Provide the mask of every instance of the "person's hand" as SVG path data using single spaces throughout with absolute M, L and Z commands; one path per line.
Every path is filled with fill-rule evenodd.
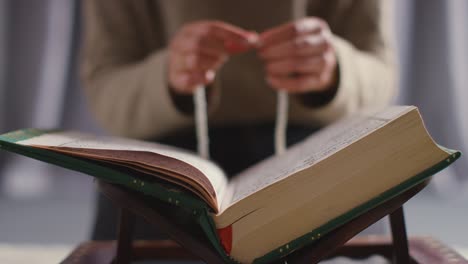
M 168 68 L 168 78 L 170 86 L 174 91 L 180 94 L 192 94 L 198 85 L 206 85 L 213 82 L 216 72 L 227 59 L 229 55 L 246 51 L 253 48 L 258 38 L 256 33 L 250 32 L 226 23 L 215 21 L 201 21 L 187 24 L 176 34 L 169 45 Z
M 260 43 L 259 56 L 265 62 L 266 79 L 273 88 L 281 90 L 285 90 L 290 93 L 295 93 L 318 92 L 325 91 L 336 84 L 337 59 L 333 48 L 331 44 L 331 32 L 326 22 L 318 18 L 313 17 L 309 17 L 277 27 L 260 34 Z

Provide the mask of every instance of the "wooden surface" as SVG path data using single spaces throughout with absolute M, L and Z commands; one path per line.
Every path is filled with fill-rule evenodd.
M 428 237 L 409 237 L 410 263 L 433 264 L 446 264 L 450 263 L 455 264 L 468 264 L 468 260 L 463 256 L 434 238 Z M 365 236 L 363 237 L 356 237 L 347 242 L 344 247 L 339 248 L 335 253 L 335 256 L 342 256 L 351 257 L 356 259 L 368 257 L 369 255 L 378 253 L 380 255 L 392 260 L 393 248 L 391 236 Z
M 440 242 L 430 237 L 411 237 L 409 240 L 411 263 L 432 264 L 468 264 L 466 259 L 455 251 L 444 245 Z M 365 236 L 352 239 L 343 246 L 337 249 L 331 257 L 342 256 L 357 259 L 363 259 L 376 254 L 391 259 L 393 251 L 392 241 L 390 236 Z M 152 259 L 165 260 L 198 260 L 199 258 L 191 254 L 173 241 L 165 240 L 163 241 L 134 241 L 133 246 L 133 254 L 136 260 Z M 116 241 L 104 241 L 102 242 L 87 242 L 82 244 L 78 247 L 61 263 L 66 264 L 76 263 L 77 264 L 106 264 L 110 263 L 115 255 L 116 245 Z

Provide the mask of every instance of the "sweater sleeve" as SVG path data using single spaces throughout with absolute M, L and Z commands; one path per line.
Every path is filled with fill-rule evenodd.
M 81 77 L 87 98 L 93 112 L 100 123 L 110 132 L 117 135 L 138 138 L 148 138 L 164 134 L 187 123 L 190 119 L 178 110 L 169 91 L 166 78 L 166 53 L 164 46 L 163 30 L 158 30 L 158 24 L 150 10 L 157 12 L 156 6 L 135 5 L 133 1 L 95 0 L 87 0 L 83 2 L 84 26 L 84 38 L 81 59 Z
M 328 123 L 365 107 L 380 107 L 390 103 L 394 96 L 396 89 L 396 75 L 390 34 L 391 30 L 389 26 L 391 22 L 389 15 L 391 10 L 390 1 L 361 0 L 353 1 L 328 0 L 320 3 L 325 3 L 318 12 L 329 23 L 333 36 L 333 45 L 336 52 L 338 64 L 338 87 L 332 99 L 327 103 L 311 108 L 313 115 L 324 123 Z

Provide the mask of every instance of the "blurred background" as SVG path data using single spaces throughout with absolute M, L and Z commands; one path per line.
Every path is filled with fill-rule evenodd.
M 80 18 L 79 1 L 69 0 L 0 0 L 0 133 L 27 127 L 56 127 L 101 133 L 88 110 L 81 91 L 77 74 L 77 53 L 80 41 Z M 400 63 L 400 94 L 395 103 L 416 105 L 420 108 L 428 129 L 439 144 L 468 153 L 468 59 L 468 0 L 396 0 L 394 16 L 396 45 Z M 23 263 L 24 251 L 35 257 L 35 263 L 51 263 L 59 261 L 73 246 L 89 237 L 94 215 L 95 189 L 91 177 L 1 152 L 0 157 L 0 263 Z M 436 176 L 428 188 L 409 202 L 405 208 L 409 235 L 430 235 L 460 250 L 468 250 L 468 155 L 464 155 L 455 165 Z M 385 226 L 381 225 L 380 229 L 385 230 Z

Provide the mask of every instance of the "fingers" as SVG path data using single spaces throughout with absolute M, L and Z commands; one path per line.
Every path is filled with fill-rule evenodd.
M 330 42 L 321 35 L 310 35 L 301 37 L 283 42 L 276 45 L 271 46 L 261 49 L 259 54 L 261 58 L 265 60 L 269 59 L 273 60 L 278 59 L 296 56 L 304 56 L 302 57 L 319 55 L 321 54 L 331 47 Z
M 290 23 L 274 28 L 263 33 L 259 36 L 259 40 L 261 44 L 262 48 L 267 48 L 276 44 L 290 40 L 302 35 L 316 34 L 323 30 L 325 22 L 317 18 L 306 18 L 301 20 Z
M 210 38 L 205 38 L 200 36 L 192 35 L 186 35 L 182 36 L 178 36 L 171 42 L 170 48 L 178 52 L 183 54 L 192 53 L 197 53 L 209 55 L 214 56 L 221 56 L 226 53 L 223 43 L 216 39 Z
M 246 51 L 252 48 L 257 40 L 256 34 L 228 24 L 223 22 L 215 21 L 202 21 L 185 25 L 174 37 L 169 46 L 169 69 L 168 74 L 170 86 L 176 91 L 180 93 L 192 93 L 198 85 L 211 83 L 214 79 L 216 72 L 227 59 L 229 55 Z
M 197 85 L 211 83 L 217 71 L 230 55 L 246 51 L 253 48 L 258 48 L 258 54 L 264 60 L 267 79 L 273 88 L 284 90 L 293 93 L 322 90 L 330 86 L 334 79 L 336 68 L 336 59 L 331 42 L 331 34 L 327 25 L 323 20 L 316 18 L 307 18 L 277 27 L 258 35 L 226 23 L 217 21 L 204 21 L 188 24 L 174 37 L 170 45 L 169 60 L 169 81 L 176 91 L 183 93 L 192 93 Z
M 216 70 L 220 68 L 225 61 L 225 57 L 219 57 L 206 55 L 198 53 L 191 53 L 189 54 L 174 54 L 175 58 L 172 59 L 169 66 L 170 71 L 169 74 L 169 81 L 173 88 L 178 92 L 184 94 L 191 94 L 198 85 L 206 85 L 210 83 L 214 80 Z
M 206 85 L 214 81 L 215 76 L 215 72 L 211 70 L 207 71 L 189 71 L 173 73 L 169 77 L 171 81 L 172 88 L 178 93 L 183 94 L 192 94 L 198 85 Z
M 258 38 L 256 33 L 246 31 L 240 28 L 221 22 L 217 22 L 212 24 L 208 29 L 208 33 L 212 33 L 214 37 L 215 37 L 223 42 L 225 50 L 229 53 L 233 53 L 244 52 L 253 47 L 256 43 Z
M 220 49 L 224 52 L 231 54 L 233 53 L 244 52 L 252 48 L 255 44 L 258 38 L 256 33 L 250 32 L 226 23 L 218 21 L 206 21 L 202 22 L 198 22 L 187 26 L 182 29 L 183 34 L 194 39 L 196 41 L 201 42 L 205 41 L 205 44 L 215 45 L 218 50 Z
M 336 82 L 336 72 L 335 68 L 336 62 L 336 58 L 331 53 L 327 53 L 321 57 L 314 57 L 306 59 L 302 59 L 289 61 L 282 61 L 276 62 L 272 65 L 267 66 L 267 80 L 273 88 L 280 90 L 285 90 L 291 93 L 301 93 L 313 91 L 325 91 L 331 84 Z
M 331 34 L 327 24 L 323 20 L 313 17 L 303 19 L 277 27 L 260 34 L 260 41 L 259 57 L 264 61 L 267 80 L 274 89 L 285 90 L 291 93 L 302 93 L 310 91 L 322 91 L 331 86 L 335 83 L 336 70 L 337 66 L 336 58 L 331 41 Z

